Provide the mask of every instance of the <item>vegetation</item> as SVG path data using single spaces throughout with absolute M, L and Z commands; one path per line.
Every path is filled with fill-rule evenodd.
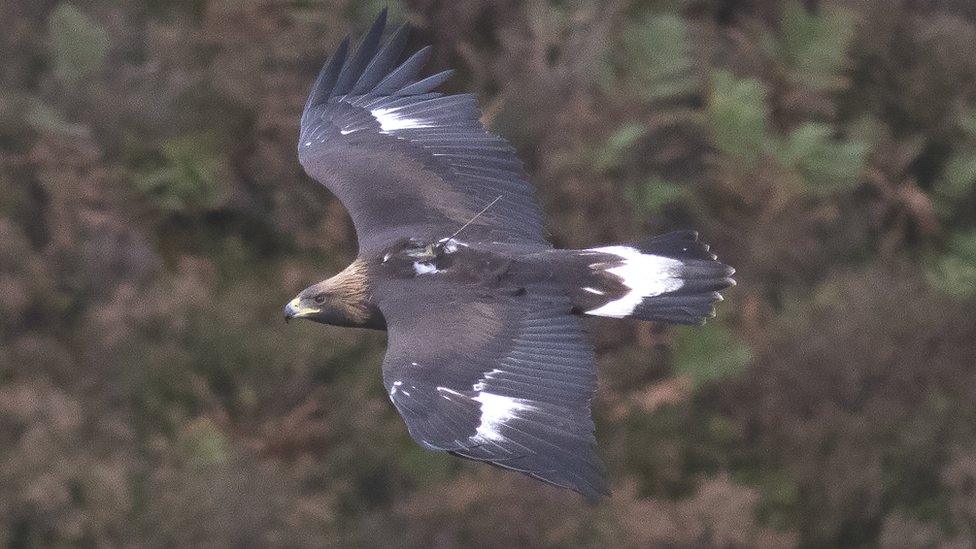
M 338 270 L 356 254 L 355 236 L 340 203 L 302 174 L 295 152 L 298 118 L 311 79 L 324 57 L 350 29 L 363 29 L 384 2 L 293 2 L 11 0 L 0 4 L 0 540 L 4 546 L 209 546 L 438 545 L 645 547 L 657 544 L 743 546 L 970 546 L 976 538 L 976 130 L 976 7 L 969 1 L 705 0 L 479 2 L 392 1 L 393 14 L 420 27 L 414 42 L 435 45 L 434 68 L 458 68 L 447 89 L 477 92 L 490 126 L 513 141 L 537 186 L 554 244 L 571 247 L 623 241 L 675 229 L 696 227 L 738 274 L 717 319 L 701 330 L 593 320 L 589 325 L 599 353 L 598 437 L 616 494 L 597 506 L 514 474 L 424 451 L 412 442 L 379 384 L 384 335 L 280 321 L 280 307 L 301 288 Z

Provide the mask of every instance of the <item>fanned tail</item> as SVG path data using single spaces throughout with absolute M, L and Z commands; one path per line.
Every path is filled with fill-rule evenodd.
M 680 324 L 701 324 L 714 315 L 714 304 L 723 299 L 719 291 L 734 285 L 733 275 L 734 269 L 718 261 L 694 231 L 680 231 L 654 237 L 635 243 L 580 250 L 579 257 L 586 262 L 589 276 L 574 292 L 574 299 L 580 312 L 588 315 L 618 318 L 631 318 Z

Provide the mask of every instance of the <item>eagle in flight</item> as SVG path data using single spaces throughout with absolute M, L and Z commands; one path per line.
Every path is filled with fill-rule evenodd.
M 430 53 L 429 45 L 400 62 L 409 36 L 403 25 L 381 42 L 387 19 L 383 11 L 351 55 L 348 37 L 321 70 L 306 101 L 300 124 L 299 159 L 306 172 L 336 195 L 350 213 L 358 237 L 359 255 L 345 270 L 300 292 L 284 309 L 285 319 L 302 318 L 333 325 L 388 330 L 388 348 L 382 368 L 384 387 L 415 441 L 423 447 L 517 471 L 595 499 L 608 492 L 595 444 L 590 402 L 596 390 L 595 356 L 581 324 L 582 315 L 699 325 L 714 314 L 713 304 L 722 299 L 718 291 L 732 285 L 733 269 L 719 262 L 694 231 L 675 232 L 633 243 L 574 250 L 555 249 L 545 239 L 541 213 L 521 164 L 508 142 L 483 127 L 474 95 L 434 92 L 453 71 L 418 77 Z

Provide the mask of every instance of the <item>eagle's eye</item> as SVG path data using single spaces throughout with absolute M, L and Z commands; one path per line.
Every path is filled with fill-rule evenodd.
M 313 299 L 316 304 L 321 305 L 325 303 L 326 299 L 325 295 L 323 294 L 318 294 L 320 295 L 316 295 Z

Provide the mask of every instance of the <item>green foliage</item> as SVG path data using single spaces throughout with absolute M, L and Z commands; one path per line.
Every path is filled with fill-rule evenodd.
M 178 436 L 177 443 L 190 467 L 201 469 L 224 463 L 228 460 L 229 454 L 228 442 L 222 432 L 210 420 L 203 419 L 188 425 Z
M 696 386 L 738 375 L 744 371 L 752 358 L 752 353 L 749 347 L 738 340 L 728 329 L 717 323 L 712 322 L 699 329 L 680 328 L 676 333 L 673 349 L 673 365 L 676 373 L 689 376 Z
M 960 129 L 964 131 L 966 135 L 970 138 L 976 139 L 976 108 L 972 108 L 972 109 L 959 115 L 956 121 Z
M 748 484 L 757 485 L 761 494 L 760 502 L 757 506 L 757 513 L 773 526 L 780 529 L 785 529 L 790 527 L 792 520 L 792 514 L 795 513 L 801 497 L 799 486 L 789 471 L 781 469 L 764 469 L 756 470 L 757 478 L 749 479 L 743 479 Z
M 941 255 L 930 269 L 928 275 L 929 280 L 937 289 L 957 298 L 970 298 L 976 296 L 976 230 L 953 235 L 949 243 L 947 251 Z
M 819 91 L 829 91 L 842 89 L 846 83 L 841 71 L 848 65 L 847 52 L 855 36 L 856 18 L 850 11 L 834 6 L 825 6 L 816 13 L 810 12 L 798 0 L 789 0 L 783 10 L 780 28 L 776 38 L 766 38 L 766 48 L 770 55 L 780 60 L 789 70 L 790 78 L 794 83 Z
M 226 197 L 226 188 L 221 178 L 222 159 L 217 151 L 217 140 L 210 131 L 173 138 L 164 142 L 160 151 L 161 165 L 140 175 L 135 181 L 136 188 L 151 197 L 162 210 L 177 212 L 196 212 L 216 208 Z
M 957 121 L 962 137 L 960 143 L 946 159 L 942 172 L 935 185 L 935 192 L 942 214 L 947 215 L 957 210 L 961 202 L 971 199 L 976 188 L 976 109 L 963 113 Z
M 606 171 L 614 169 L 624 162 L 626 154 L 631 150 L 636 142 L 645 135 L 646 129 L 638 124 L 626 124 L 612 133 L 601 146 L 595 150 L 592 166 L 595 171 Z
M 938 190 L 940 197 L 945 200 L 956 200 L 963 199 L 972 192 L 976 184 L 976 149 L 964 148 L 959 150 L 946 161 L 942 177 L 939 183 Z
M 335 197 L 303 176 L 295 156 L 295 123 L 318 62 L 350 29 L 363 30 L 384 2 L 302 0 L 264 3 L 221 1 L 42 2 L 7 0 L 0 101 L 0 546 L 508 546 L 717 547 L 973 546 L 976 456 L 973 304 L 976 300 L 976 61 L 970 50 L 976 28 L 965 2 L 821 2 L 635 2 L 610 14 L 600 1 L 392 3 L 391 20 L 418 25 L 410 45 L 435 44 L 430 70 L 460 69 L 444 91 L 474 91 L 491 126 L 515 143 L 542 200 L 553 242 L 589 246 L 678 229 L 698 229 L 721 259 L 738 268 L 739 287 L 718 307 L 723 316 L 703 327 L 669 328 L 606 320 L 589 324 L 598 348 L 601 384 L 593 404 L 602 454 L 615 495 L 596 507 L 508 472 L 427 452 L 412 441 L 379 381 L 386 335 L 280 321 L 281 306 L 301 288 L 332 273 L 355 254 L 355 236 Z
M 624 69 L 623 85 L 634 95 L 647 103 L 663 101 L 687 95 L 695 91 L 699 82 L 694 70 L 695 65 L 687 41 L 687 27 L 680 17 L 668 14 L 646 15 L 642 20 L 627 24 L 621 35 L 620 42 L 628 65 Z
M 868 145 L 862 141 L 834 138 L 835 128 L 825 123 L 806 122 L 782 137 L 770 132 L 768 125 L 765 86 L 755 79 L 736 77 L 729 72 L 717 71 L 713 77 L 711 98 L 709 108 L 714 144 L 719 151 L 753 166 L 765 155 L 771 155 L 782 168 L 795 171 L 805 183 L 808 191 L 815 196 L 825 196 L 836 192 L 850 190 L 857 182 L 868 152 Z
M 782 167 L 795 169 L 801 175 L 809 191 L 816 196 L 825 196 L 833 193 L 852 189 L 857 182 L 868 151 L 868 146 L 860 141 L 854 140 L 834 139 L 833 134 L 834 130 L 829 124 L 815 123 L 805 123 L 792 131 L 783 139 L 778 148 L 777 159 Z
M 627 197 L 639 212 L 641 216 L 649 216 L 659 215 L 666 206 L 686 202 L 689 198 L 689 193 L 686 187 L 667 181 L 661 178 L 652 176 L 644 183 L 627 193 Z
M 400 0 L 365 0 L 360 2 L 353 2 L 351 5 L 352 11 L 350 19 L 354 22 L 361 26 L 370 25 L 374 19 L 377 13 L 384 8 L 388 10 L 388 21 L 405 21 L 406 12 Z M 320 2 L 309 2 L 312 9 L 321 10 L 323 6 Z
M 767 135 L 767 123 L 766 90 L 764 85 L 756 79 L 737 77 L 729 71 L 717 70 L 712 76 L 708 107 L 711 131 L 716 148 L 723 153 L 750 164 L 755 164 L 764 152 Z
M 34 128 L 44 131 L 78 136 L 86 134 L 86 128 L 82 125 L 69 122 L 63 115 L 40 100 L 31 100 L 27 108 L 26 115 L 26 121 Z
M 51 43 L 55 74 L 68 86 L 76 85 L 81 79 L 89 76 L 99 70 L 105 62 L 111 44 L 109 34 L 104 27 L 70 3 L 59 3 L 48 19 L 48 31 Z
M 413 440 L 404 439 L 402 444 L 398 449 L 397 456 L 397 464 L 402 475 L 412 484 L 416 486 L 447 481 L 456 475 L 459 464 L 449 456 L 437 454 L 433 454 L 429 451 L 417 445 Z
M 714 146 L 721 152 L 744 162 L 747 167 L 755 167 L 761 158 L 771 155 L 779 166 L 798 175 L 811 195 L 823 198 L 834 193 L 851 190 L 858 181 L 870 148 L 866 142 L 836 136 L 839 128 L 828 123 L 811 121 L 804 122 L 783 135 L 779 135 L 770 125 L 769 91 L 766 84 L 755 78 L 739 77 L 726 70 L 716 70 L 712 76 L 708 108 Z M 817 14 L 810 13 L 796 1 L 790 1 L 784 9 L 777 39 L 765 34 L 762 39 L 768 54 L 788 72 L 792 83 L 817 93 L 831 92 L 842 88 L 847 81 L 844 71 L 849 63 L 847 53 L 854 36 L 854 19 L 844 10 L 826 7 Z

